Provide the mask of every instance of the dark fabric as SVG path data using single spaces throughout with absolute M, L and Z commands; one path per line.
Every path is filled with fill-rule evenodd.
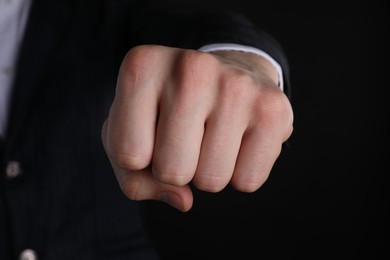
M 14 83 L 11 109 L 5 141 L 2 145 L 0 189 L 0 259 L 15 259 L 23 249 L 30 248 L 36 251 L 40 259 L 158 259 L 151 245 L 137 204 L 129 200 L 121 193 L 101 143 L 100 130 L 114 95 L 117 73 L 124 54 L 135 45 L 147 43 L 189 48 L 197 48 L 204 44 L 216 42 L 228 42 L 246 44 L 261 48 L 269 53 L 282 64 L 286 74 L 289 70 L 282 50 L 270 36 L 258 30 L 242 17 L 229 12 L 203 11 L 187 7 L 182 10 L 177 6 L 170 9 L 170 15 L 164 15 L 163 8 L 153 8 L 152 1 L 101 0 L 79 1 L 62 1 L 34 0 L 19 58 L 16 79 Z M 19 161 L 23 171 L 21 175 L 12 179 L 6 178 L 6 164 L 10 161 Z

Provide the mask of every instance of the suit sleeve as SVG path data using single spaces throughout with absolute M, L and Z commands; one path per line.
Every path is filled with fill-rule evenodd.
M 158 44 L 167 46 L 183 48 L 198 49 L 205 45 L 217 43 L 230 43 L 251 46 L 267 53 L 276 61 L 280 64 L 283 72 L 284 84 L 284 91 L 289 98 L 291 98 L 291 92 L 289 66 L 286 54 L 280 43 L 269 33 L 262 29 L 252 21 L 242 14 L 226 8 L 208 8 L 200 7 L 193 1 L 182 1 L 179 3 L 176 1 L 144 1 L 142 6 L 139 7 L 131 23 L 131 28 L 133 45 L 148 44 Z

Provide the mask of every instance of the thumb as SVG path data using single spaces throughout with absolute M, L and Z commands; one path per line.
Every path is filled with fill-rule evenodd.
M 154 176 L 150 167 L 140 170 L 129 170 L 119 166 L 110 157 L 108 152 L 107 154 L 120 187 L 125 196 L 132 200 L 142 201 L 143 200 L 155 200 L 162 201 L 183 212 L 186 212 L 190 210 L 193 204 L 193 195 L 189 185 L 177 186 L 160 182 Z M 102 140 L 104 148 L 106 148 L 107 119 L 102 126 Z
M 114 171 L 122 191 L 129 199 L 136 200 L 155 200 L 162 201 L 183 212 L 187 212 L 191 209 L 193 202 L 193 195 L 189 185 L 177 186 L 160 182 L 154 177 L 150 167 L 137 171 L 131 171 L 120 169 L 113 165 Z

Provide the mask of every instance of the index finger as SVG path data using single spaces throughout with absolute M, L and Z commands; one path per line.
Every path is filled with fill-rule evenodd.
M 163 201 L 183 212 L 189 211 L 193 203 L 193 197 L 191 189 L 188 185 L 178 186 L 162 183 L 155 179 L 150 167 L 140 170 L 129 170 L 118 165 L 115 160 L 112 160 L 111 155 L 107 154 L 122 192 L 130 199 L 139 201 L 142 200 L 154 200 Z M 107 144 L 106 140 L 107 132 L 107 119 L 102 127 L 102 135 L 103 145 L 105 149 Z

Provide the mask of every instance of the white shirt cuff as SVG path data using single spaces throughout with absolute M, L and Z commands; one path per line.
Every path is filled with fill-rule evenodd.
M 283 76 L 282 69 L 279 63 L 268 54 L 260 49 L 249 46 L 239 44 L 225 43 L 218 43 L 214 44 L 211 44 L 205 45 L 198 49 L 199 51 L 208 52 L 223 50 L 243 51 L 244 52 L 253 53 L 261 56 L 268 60 L 275 68 L 278 74 L 279 78 L 279 86 L 282 90 L 284 89 Z

